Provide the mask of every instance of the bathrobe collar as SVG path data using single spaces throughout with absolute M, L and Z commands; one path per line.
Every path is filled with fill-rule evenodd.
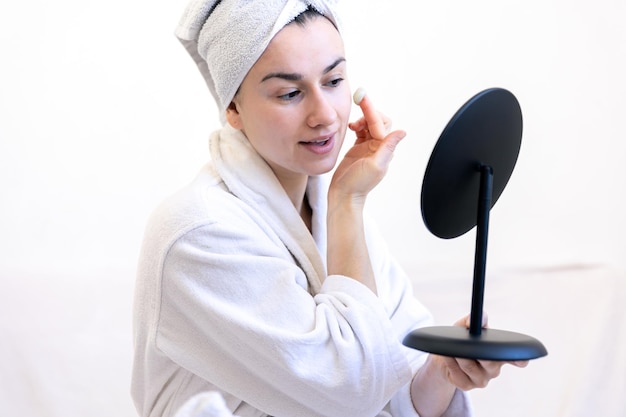
M 210 139 L 210 153 L 215 168 L 231 193 L 259 211 L 291 253 L 305 273 L 309 282 L 310 291 L 314 294 L 318 293 L 326 275 L 326 242 L 327 180 L 326 176 L 318 176 L 310 177 L 307 187 L 307 197 L 313 212 L 312 223 L 313 236 L 309 231 L 270 167 L 260 155 L 256 152 L 242 132 L 226 124 L 222 129 L 213 133 Z

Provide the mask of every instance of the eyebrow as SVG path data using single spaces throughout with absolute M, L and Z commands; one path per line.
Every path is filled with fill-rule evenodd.
M 300 81 L 303 77 L 300 73 L 295 73 L 273 72 L 266 75 L 261 81 L 262 82 L 266 81 L 273 78 L 278 78 L 283 79 L 289 81 Z M 322 74 L 327 74 L 343 62 L 347 60 L 342 57 L 336 60 L 330 65 L 325 68 Z

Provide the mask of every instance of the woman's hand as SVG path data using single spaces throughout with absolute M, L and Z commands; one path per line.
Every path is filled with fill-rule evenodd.
M 363 112 L 363 117 L 349 126 L 356 134 L 357 138 L 355 143 L 337 167 L 330 184 L 328 196 L 327 226 L 328 224 L 327 269 L 329 274 L 337 274 L 350 277 L 363 284 L 376 294 L 377 288 L 365 238 L 363 215 L 363 208 L 367 195 L 384 177 L 396 146 L 405 135 L 404 131 L 388 132 L 391 125 L 389 119 L 378 113 L 368 97 L 364 97 L 359 104 Z
M 422 417 L 435 416 L 441 416 L 448 407 L 456 389 L 466 391 L 476 388 L 484 388 L 490 380 L 499 376 L 502 366 L 509 364 L 519 367 L 525 367 L 529 361 L 497 361 L 477 360 L 439 356 L 430 354 L 424 365 L 415 376 L 412 383 L 411 392 L 412 400 L 415 408 Z M 457 321 L 454 325 L 469 328 L 470 322 L 469 315 Z M 487 328 L 486 314 L 483 318 L 482 328 Z
M 499 376 L 501 369 L 504 365 L 509 364 L 522 368 L 528 365 L 528 361 L 501 361 L 479 360 L 466 359 L 437 356 L 434 359 L 446 376 L 449 382 L 458 388 L 465 391 L 477 388 L 482 388 L 486 387 L 490 380 Z M 470 327 L 470 316 L 466 316 L 455 323 L 455 326 Z M 487 319 L 485 315 L 483 319 L 482 327 L 487 329 Z
M 354 122 L 349 124 L 349 128 L 356 133 L 356 140 L 352 148 L 345 154 L 344 158 L 337 167 L 331 183 L 331 190 L 343 196 L 364 199 L 367 195 L 382 179 L 386 173 L 397 144 L 406 136 L 406 132 L 399 130 L 390 133 L 391 123 L 390 119 L 378 112 L 375 108 L 370 98 L 366 94 L 359 103 L 364 116 Z

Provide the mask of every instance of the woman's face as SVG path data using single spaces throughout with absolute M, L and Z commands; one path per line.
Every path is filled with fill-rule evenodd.
M 280 180 L 292 179 L 304 175 L 316 175 L 330 171 L 336 163 L 345 134 L 351 108 L 351 94 L 347 76 L 343 42 L 336 28 L 325 18 L 320 16 L 306 22 L 304 26 L 293 23 L 286 26 L 274 37 L 265 51 L 246 76 L 237 94 L 227 112 L 227 119 L 232 126 L 243 131 L 254 148 L 266 160 Z

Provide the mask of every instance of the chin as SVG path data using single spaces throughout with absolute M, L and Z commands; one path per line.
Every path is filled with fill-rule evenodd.
M 314 168 L 315 173 L 310 175 L 322 175 L 330 172 L 336 167 L 337 163 L 337 156 L 336 156 L 331 160 L 325 161 L 317 166 L 315 170 Z

